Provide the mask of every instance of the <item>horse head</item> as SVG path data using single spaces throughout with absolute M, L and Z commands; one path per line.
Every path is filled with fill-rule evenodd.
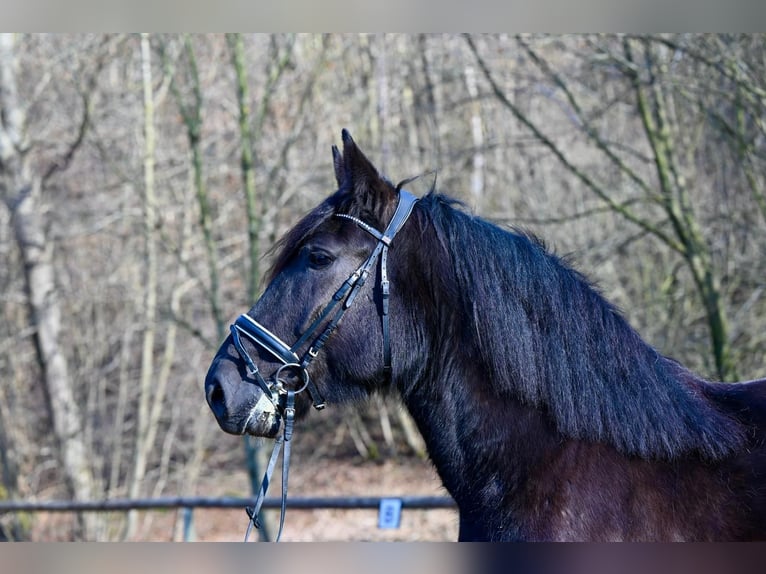
M 403 307 L 401 297 L 388 283 L 397 275 L 395 268 L 388 269 L 388 251 L 395 237 L 410 215 L 417 198 L 382 177 L 344 129 L 342 153 L 333 145 L 333 163 L 338 189 L 297 224 L 283 238 L 264 293 L 247 313 L 236 320 L 213 360 L 204 382 L 207 401 L 222 429 L 228 433 L 276 437 L 288 408 L 300 419 L 313 405 L 321 409 L 327 401 L 334 403 L 361 398 L 391 381 L 391 342 L 402 337 L 406 329 L 399 320 L 391 330 L 388 315 Z

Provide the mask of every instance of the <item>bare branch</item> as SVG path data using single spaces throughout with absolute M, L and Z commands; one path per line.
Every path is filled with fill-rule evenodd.
M 624 205 L 615 202 L 607 192 L 591 177 L 572 163 L 558 146 L 512 102 L 507 97 L 494 78 L 486 63 L 479 53 L 471 36 L 466 33 L 465 38 L 493 92 L 497 98 L 514 116 L 520 122 L 531 131 L 540 142 L 551 151 L 564 167 L 592 191 L 614 211 L 629 221 L 637 225 L 659 239 L 673 249 L 680 252 L 684 248 L 675 239 L 653 224 L 635 214 Z

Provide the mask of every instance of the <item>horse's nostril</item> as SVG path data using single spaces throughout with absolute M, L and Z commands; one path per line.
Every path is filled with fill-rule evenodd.
M 225 403 L 226 402 L 225 393 L 220 382 L 216 380 L 212 385 L 208 393 L 208 403 L 216 416 L 221 415 L 226 410 Z

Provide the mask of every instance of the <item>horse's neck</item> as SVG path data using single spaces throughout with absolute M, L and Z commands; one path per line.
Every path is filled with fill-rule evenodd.
M 524 479 L 545 453 L 550 454 L 563 439 L 550 424 L 542 411 L 523 405 L 515 398 L 498 394 L 495 385 L 474 367 L 469 366 L 446 373 L 439 373 L 405 397 L 405 402 L 417 423 L 427 445 L 429 453 L 445 486 L 459 503 L 467 498 L 475 502 L 478 493 L 485 497 L 484 504 L 492 504 L 517 490 L 525 488 Z

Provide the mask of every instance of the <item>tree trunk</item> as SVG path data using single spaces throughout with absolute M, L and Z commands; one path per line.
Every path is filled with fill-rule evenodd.
M 647 69 L 649 78 L 648 87 L 643 85 L 637 74 L 632 77 L 638 109 L 646 135 L 652 150 L 664 208 L 680 243 L 683 247 L 682 254 L 690 270 L 705 310 L 710 336 L 716 372 L 720 380 L 734 380 L 738 378 L 728 335 L 728 320 L 722 299 L 720 282 L 714 268 L 710 252 L 693 212 L 686 182 L 676 159 L 675 141 L 669 123 L 665 93 L 656 76 L 655 68 L 660 68 L 663 64 L 657 62 L 649 42 L 644 42 L 644 65 Z M 627 61 L 634 63 L 633 51 L 629 40 L 625 39 L 623 45 Z
M 0 491 L 0 500 L 13 500 L 19 497 L 19 467 L 18 463 L 19 451 L 19 446 L 12 434 L 8 432 L 12 418 L 7 407 L 7 395 L 4 388 L 0 392 L 0 477 L 2 481 L 2 491 Z M 23 541 L 29 538 L 30 523 L 24 516 L 14 513 L 0 516 L 0 541 Z
M 144 113 L 144 230 L 145 258 L 144 322 L 138 404 L 136 438 L 133 465 L 128 490 L 128 497 L 136 498 L 140 495 L 142 482 L 145 475 L 148 455 L 152 445 L 148 439 L 150 434 L 149 407 L 152 384 L 154 376 L 153 364 L 156 329 L 157 293 L 157 248 L 155 240 L 155 230 L 157 218 L 156 207 L 157 202 L 154 181 L 155 145 L 154 114 L 154 99 L 151 66 L 151 50 L 149 34 L 143 33 L 140 40 Z M 138 515 L 134 509 L 127 513 L 124 536 L 127 540 L 135 535 Z
M 259 281 L 259 262 L 260 256 L 259 241 L 259 232 L 261 216 L 257 200 L 253 153 L 254 140 L 251 127 L 250 99 L 248 81 L 245 64 L 244 45 L 241 34 L 226 34 L 227 43 L 231 52 L 231 61 L 235 71 L 239 117 L 240 145 L 240 161 L 242 182 L 246 200 L 248 228 L 248 247 L 250 271 L 248 285 L 249 302 L 253 302 L 257 297 Z
M 17 62 L 14 49 L 14 35 L 3 33 L 0 37 L 0 139 L 0 192 L 10 212 L 13 232 L 22 258 L 30 319 L 36 330 L 34 337 L 54 434 L 59 446 L 61 469 L 71 495 L 78 500 L 91 499 L 95 489 L 82 429 L 81 418 L 67 364 L 60 340 L 61 324 L 61 313 L 53 263 L 53 245 L 47 236 L 41 197 L 42 179 L 32 171 L 26 128 L 26 114 L 21 105 L 16 88 Z M 96 515 L 80 514 L 78 518 L 77 538 L 92 539 L 96 534 Z
M 471 129 L 473 149 L 472 158 L 471 193 L 473 200 L 473 207 L 478 210 L 482 205 L 482 198 L 484 194 L 484 166 L 485 162 L 484 153 L 484 131 L 476 76 L 476 72 L 473 66 L 467 66 L 464 71 L 467 90 L 471 99 L 470 113 Z

